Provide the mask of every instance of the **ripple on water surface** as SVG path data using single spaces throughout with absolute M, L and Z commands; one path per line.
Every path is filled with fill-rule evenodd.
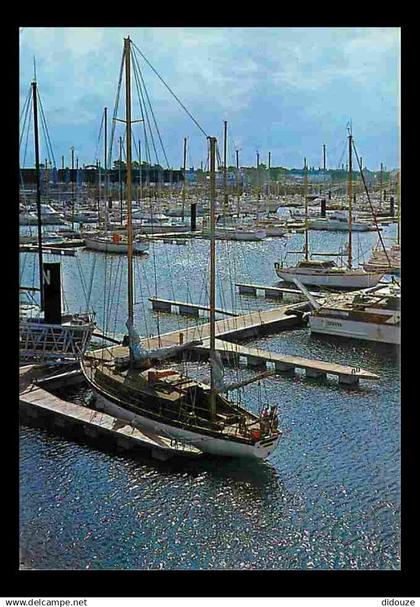
M 261 399 L 279 406 L 283 436 L 270 461 L 254 462 L 209 459 L 162 464 L 142 457 L 131 458 L 62 439 L 39 429 L 21 427 L 20 485 L 20 532 L 21 560 L 28 568 L 45 569 L 400 569 L 400 424 L 399 361 L 394 348 L 349 340 L 315 338 L 306 328 L 248 342 L 252 346 L 366 368 L 381 376 L 378 382 L 363 382 L 355 389 L 339 387 L 336 379 L 321 381 L 304 379 L 298 372 L 295 377 L 277 376 L 245 387 L 244 400 L 254 411 Z M 143 335 L 156 331 L 157 315 L 149 310 L 147 297 L 153 293 L 153 265 L 157 268 L 161 296 L 203 301 L 205 289 L 197 277 L 207 273 L 208 243 L 198 240 L 183 247 L 162 244 L 152 249 L 148 260 L 137 261 L 137 277 L 143 281 L 143 294 L 138 293 L 137 321 Z M 273 307 L 268 300 L 237 296 L 227 283 L 244 281 L 265 284 L 277 282 L 272 267 L 284 245 L 275 239 L 260 244 L 220 245 L 225 293 L 219 304 L 227 308 Z M 75 263 L 63 258 L 64 280 L 73 284 L 68 296 L 72 310 L 81 306 L 82 292 L 76 289 Z M 124 331 L 125 317 L 116 304 L 108 316 L 117 332 Z M 187 321 L 171 315 L 160 315 L 160 330 L 168 331 Z M 249 369 L 226 369 L 227 382 L 253 374 Z M 79 256 L 88 276 L 95 256 L 98 270 L 102 257 L 87 254 Z M 205 366 L 196 363 L 190 372 L 204 379 L 208 373 Z M 92 299 L 99 310 L 103 297 L 100 287 L 92 290 Z M 103 266 L 93 284 L 100 285 L 112 268 Z M 71 398 L 83 400 L 85 388 L 71 392 Z M 294 249 L 301 245 L 301 234 L 291 238 Z M 29 261 L 21 273 L 33 275 Z

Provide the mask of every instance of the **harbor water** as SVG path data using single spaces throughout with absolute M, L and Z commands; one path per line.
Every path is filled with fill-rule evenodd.
M 198 460 L 159 462 L 142 455 L 131 456 L 98 449 L 93 443 L 74 442 L 40 429 L 22 425 L 20 433 L 20 545 L 22 565 L 31 569 L 111 569 L 164 570 L 264 569 L 275 570 L 320 569 L 400 570 L 400 383 L 399 352 L 392 346 L 338 338 L 314 337 L 306 327 L 247 341 L 250 346 L 364 368 L 380 375 L 379 381 L 362 381 L 357 389 L 339 386 L 337 379 L 311 380 L 296 372 L 295 376 L 276 376 L 245 386 L 241 401 L 255 411 L 260 401 L 277 405 L 283 434 L 276 452 L 266 461 L 227 460 L 204 457 Z M 198 322 L 188 317 L 152 312 L 149 296 L 201 303 L 208 302 L 208 240 L 192 239 L 181 245 L 154 242 L 147 256 L 135 257 L 135 321 L 140 336 L 160 333 Z M 118 337 L 125 333 L 126 272 L 124 256 L 109 256 L 84 250 L 75 257 L 61 257 L 64 303 L 72 312 L 94 309 L 99 328 Z M 295 234 L 285 238 L 274 238 L 259 242 L 218 242 L 218 307 L 239 313 L 276 306 L 274 300 L 236 294 L 234 282 L 273 285 L 279 282 L 273 267 L 288 251 L 302 249 L 304 234 Z M 310 232 L 311 249 L 334 252 L 347 241 L 344 233 Z M 21 285 L 37 282 L 37 255 L 21 254 Z M 367 258 L 378 236 L 374 233 L 354 234 L 353 255 Z M 90 395 L 83 385 L 61 394 L 67 398 L 83 404 Z M 227 383 L 253 375 L 253 370 L 226 368 Z M 190 363 L 190 374 L 206 379 L 208 372 L 206 363 Z M 393 237 L 394 225 L 384 228 L 383 237 Z M 286 263 L 294 263 L 296 256 L 289 255 Z

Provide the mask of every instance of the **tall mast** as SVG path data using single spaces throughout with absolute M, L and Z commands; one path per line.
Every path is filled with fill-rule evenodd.
M 142 197 L 141 178 L 141 142 L 139 138 L 139 202 L 140 202 Z
M 271 152 L 268 152 L 268 195 L 270 198 L 271 192 Z
M 119 190 L 120 212 L 120 224 L 122 227 L 123 223 L 123 217 L 122 198 L 123 200 L 122 191 L 122 138 L 120 135 L 119 140 Z
M 41 192 L 40 177 L 39 154 L 38 116 L 37 103 L 37 84 L 35 79 L 32 83 L 33 103 L 34 125 L 35 164 L 36 180 L 36 192 L 37 214 L 38 219 L 37 223 L 38 227 L 38 246 L 39 270 L 40 292 L 40 307 L 42 311 L 44 307 L 43 276 L 42 236 L 41 221 Z
M 215 240 L 215 208 L 216 186 L 216 174 L 215 170 L 216 164 L 216 137 L 209 137 L 210 143 L 210 369 L 211 379 L 210 408 L 211 416 L 214 417 L 216 412 L 216 397 L 215 380 L 213 364 L 215 355 L 215 310 L 216 304 L 215 277 L 216 263 Z
M 125 50 L 125 66 L 126 88 L 126 160 L 127 164 L 126 171 L 126 178 L 127 222 L 128 248 L 128 320 L 131 325 L 133 321 L 133 262 L 132 258 L 133 248 L 132 217 L 131 168 L 131 66 L 130 61 L 131 57 L 130 38 L 128 37 L 124 40 Z M 130 350 L 130 362 L 132 358 L 131 348 Z
M 237 198 L 237 210 L 238 218 L 239 220 L 240 207 L 240 203 L 239 182 L 239 150 L 236 150 L 236 178 Z
M 226 167 L 227 161 L 227 121 L 224 121 L 224 149 L 223 172 L 223 179 L 224 199 L 224 203 L 223 207 L 224 209 L 223 214 L 225 218 L 228 210 L 228 205 L 227 182 L 227 165 Z
M 382 204 L 383 188 L 383 163 L 381 163 L 380 170 L 380 192 L 379 203 L 380 209 Z
M 184 221 L 185 202 L 186 190 L 186 173 L 187 151 L 187 138 L 184 138 L 183 157 L 183 171 L 184 177 L 182 195 L 182 221 Z
M 351 270 L 352 266 L 352 201 L 353 197 L 352 190 L 352 135 L 350 130 L 349 138 L 349 169 L 348 188 L 349 210 L 349 231 L 348 254 L 348 266 Z
M 260 188 L 259 169 L 259 154 L 260 153 L 256 152 L 256 165 L 257 173 L 256 171 L 257 185 L 257 195 L 258 201 L 260 198 Z
M 71 167 L 72 171 L 71 175 L 72 191 L 72 204 L 71 202 L 72 210 L 72 228 L 74 231 L 74 213 L 75 209 L 74 194 L 74 146 L 72 146 L 71 149 Z
M 104 110 L 104 176 L 105 200 L 107 205 L 108 199 L 108 183 L 107 178 L 108 180 L 107 173 L 107 107 L 105 107 Z
M 308 261 L 309 257 L 309 245 L 308 224 L 308 191 L 307 193 L 308 188 L 307 169 L 306 158 L 304 158 L 304 191 L 305 225 L 305 261 Z

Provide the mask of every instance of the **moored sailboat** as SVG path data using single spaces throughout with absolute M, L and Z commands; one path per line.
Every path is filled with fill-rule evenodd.
M 351 132 L 349 138 L 349 174 L 348 189 L 349 211 L 346 223 L 349 235 L 347 252 L 348 256 L 347 267 L 340 267 L 332 260 L 318 261 L 309 258 L 308 217 L 307 174 L 306 159 L 304 169 L 305 228 L 304 260 L 300 261 L 294 266 L 284 267 L 283 263 L 278 262 L 274 264 L 277 275 L 287 282 L 293 282 L 296 277 L 302 284 L 339 289 L 360 289 L 374 286 L 380 281 L 384 274 L 380 272 L 369 272 L 362 268 L 353 268 L 352 247 L 352 150 L 353 140 Z
M 198 447 L 202 451 L 220 456 L 268 457 L 276 448 L 281 434 L 277 427 L 278 421 L 274 406 L 259 416 L 229 400 L 222 392 L 229 388 L 223 385 L 221 360 L 215 349 L 215 271 L 216 267 L 215 238 L 215 159 L 216 139 L 210 136 L 211 210 L 210 271 L 210 386 L 170 369 L 159 369 L 159 360 L 173 354 L 175 350 L 184 350 L 191 344 L 184 344 L 172 347 L 168 353 L 165 348 L 154 351 L 146 350 L 134 329 L 133 300 L 134 289 L 133 278 L 132 249 L 128 247 L 128 321 L 128 347 L 85 354 L 82 361 L 82 370 L 97 399 L 97 405 L 137 426 L 151 429 L 155 432 Z M 128 242 L 132 243 L 131 176 L 131 41 L 129 37 L 124 40 L 125 81 L 126 93 L 127 216 Z
M 61 295 L 60 264 L 55 263 L 47 264 L 43 262 L 42 243 L 42 213 L 39 154 L 38 119 L 37 103 L 38 99 L 37 83 L 35 79 L 32 83 L 32 97 L 34 128 L 36 191 L 39 286 L 23 287 L 19 288 L 21 293 L 29 293 L 32 297 L 32 305 L 22 304 L 20 308 L 19 337 L 19 356 L 21 362 L 34 362 L 46 364 L 73 362 L 87 349 L 95 326 L 93 317 L 90 313 L 61 315 Z M 39 291 L 40 302 L 34 302 L 32 294 Z

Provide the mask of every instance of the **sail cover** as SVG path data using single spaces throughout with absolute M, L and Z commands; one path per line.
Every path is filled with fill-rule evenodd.
M 194 346 L 201 345 L 203 341 L 192 341 L 179 345 L 159 348 L 152 350 L 147 350 L 142 346 L 140 338 L 129 318 L 126 323 L 129 335 L 129 339 L 130 349 L 135 360 L 156 359 L 163 359 L 173 357 L 179 352 Z
M 213 372 L 214 384 L 215 389 L 220 392 L 224 392 L 228 390 L 224 383 L 224 369 L 220 354 L 216 351 L 214 351 L 211 356 L 211 364 Z

